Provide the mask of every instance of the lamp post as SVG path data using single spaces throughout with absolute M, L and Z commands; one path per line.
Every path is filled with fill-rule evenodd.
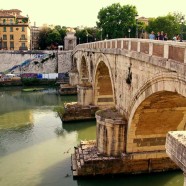
M 130 34 L 131 30 L 129 27 L 128 31 L 129 33 L 129 37 L 130 39 Z
M 106 34 L 106 39 L 108 39 L 108 34 Z
M 102 41 L 102 29 L 103 31 L 102 27 L 100 30 L 101 32 L 101 38 L 100 38 Z
M 86 35 L 87 39 L 87 44 L 88 42 L 88 32 Z
M 181 20 L 181 35 L 180 42 L 184 41 L 183 40 L 183 27 L 184 21 L 184 17 L 182 15 L 180 22 Z
M 138 14 L 135 15 L 136 23 L 136 38 L 138 38 Z
M 79 36 L 79 45 L 80 43 L 81 38 Z

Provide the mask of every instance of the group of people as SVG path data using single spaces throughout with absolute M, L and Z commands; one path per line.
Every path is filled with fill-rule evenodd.
M 149 33 L 149 39 L 156 40 L 162 40 L 167 41 L 168 39 L 167 33 L 162 32 L 164 31 L 159 32 L 158 31 L 156 36 L 154 33 L 154 31 L 152 31 L 150 35 Z M 175 34 L 177 35 L 173 35 L 175 36 L 171 39 L 174 41 L 181 41 L 181 39 L 179 35 L 180 34 Z
M 162 32 L 164 31 L 159 32 L 158 31 L 156 36 L 153 30 L 149 36 L 149 39 L 158 40 L 163 40 L 167 41 L 168 39 L 167 33 Z

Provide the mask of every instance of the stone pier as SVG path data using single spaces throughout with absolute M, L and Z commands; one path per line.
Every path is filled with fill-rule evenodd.
M 169 156 L 180 168 L 183 172 L 184 176 L 184 186 L 186 186 L 186 131 L 172 131 L 174 132 L 170 132 L 167 134 L 166 143 L 166 151 Z
M 126 143 L 127 145 L 127 128 L 128 124 L 126 119 L 114 108 L 100 110 L 96 112 L 97 130 L 96 137 L 97 135 L 96 141 L 85 141 L 81 142 L 79 146 L 75 147 L 75 151 L 71 158 L 72 164 L 73 177 L 92 176 L 98 175 L 129 174 L 145 173 L 154 172 L 158 172 L 162 171 L 178 169 L 177 165 L 166 155 L 165 150 L 160 151 L 156 152 L 152 151 L 136 152 L 133 153 L 127 152 Z

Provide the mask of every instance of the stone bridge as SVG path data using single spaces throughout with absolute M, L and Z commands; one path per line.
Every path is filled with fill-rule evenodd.
M 95 167 L 86 169 L 86 158 L 84 154 L 83 164 L 80 157 L 83 153 L 79 146 L 79 152 L 75 152 L 72 159 L 74 175 L 80 176 L 83 175 L 95 174 L 143 172 L 159 171 L 171 169 L 176 169 L 177 167 L 169 158 L 166 153 L 165 148 L 166 135 L 168 131 L 185 130 L 186 124 L 186 43 L 182 42 L 135 39 L 126 38 L 122 39 L 106 40 L 97 42 L 78 45 L 73 51 L 72 58 L 72 69 L 69 75 L 71 85 L 77 85 L 78 95 L 78 103 L 84 106 L 91 105 L 95 105 L 104 111 L 96 112 L 97 128 L 97 138 L 94 145 L 97 150 L 96 154 L 98 158 L 105 156 L 120 158 L 121 162 L 119 168 L 112 164 L 112 170 L 106 171 L 105 165 L 102 165 L 102 170 L 98 171 Z M 101 166 L 98 162 L 97 168 Z

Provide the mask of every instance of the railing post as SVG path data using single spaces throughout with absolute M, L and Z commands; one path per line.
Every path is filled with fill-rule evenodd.
M 169 45 L 168 44 L 164 44 L 164 58 L 168 59 L 169 53 Z
M 153 52 L 153 43 L 151 41 L 149 44 L 149 55 L 152 56 Z
M 131 40 L 127 41 L 129 42 L 128 45 L 128 51 L 131 51 Z
M 137 41 L 137 52 L 140 52 L 140 41 Z
M 185 47 L 184 56 L 184 63 L 186 63 L 186 49 Z

